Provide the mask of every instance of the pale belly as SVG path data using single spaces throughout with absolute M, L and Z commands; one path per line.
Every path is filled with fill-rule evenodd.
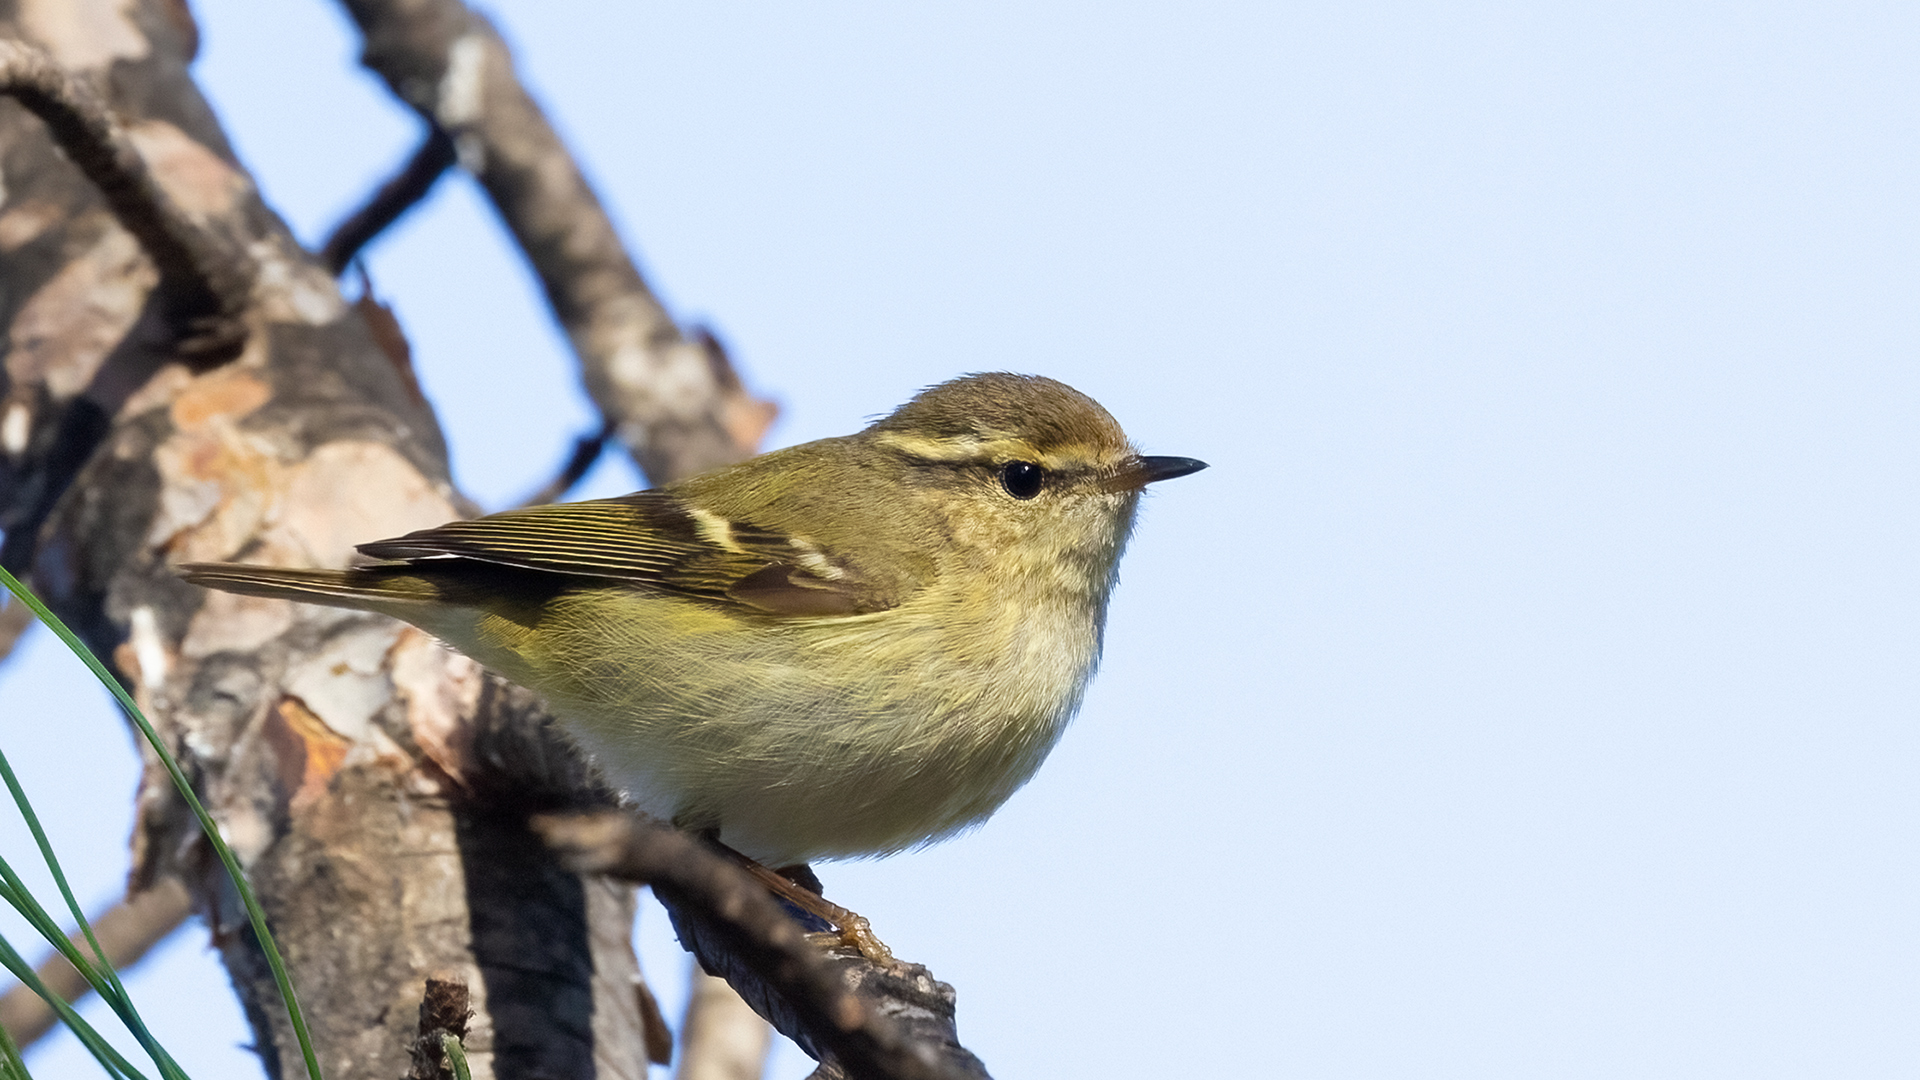
M 542 630 L 539 655 L 486 642 L 479 626 L 451 627 L 442 635 L 503 675 L 543 692 L 556 716 L 641 811 L 686 827 L 717 830 L 721 841 L 768 865 L 884 854 L 937 840 L 981 822 L 1032 776 L 1074 713 L 1098 657 L 1098 627 L 1091 619 L 1035 620 L 956 632 L 948 619 L 891 611 L 788 632 L 741 628 L 719 621 L 690 627 L 679 608 L 673 636 L 648 631 L 662 623 L 659 602 L 602 593 L 582 600 L 602 609 L 566 624 L 597 628 L 568 643 Z

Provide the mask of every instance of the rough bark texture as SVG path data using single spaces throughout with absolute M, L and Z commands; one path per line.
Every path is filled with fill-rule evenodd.
M 418 1037 L 410 1048 L 411 1068 L 404 1080 L 454 1080 L 455 1072 L 446 1052 L 445 1039 L 449 1037 L 464 1041 L 472 1014 L 470 988 L 461 980 L 442 977 L 431 977 L 427 980 L 419 1010 Z
M 200 591 L 172 574 L 176 562 L 232 560 L 289 566 L 344 566 L 356 543 L 438 524 L 473 509 L 449 484 L 444 444 L 392 317 L 376 302 L 350 305 L 261 200 L 187 75 L 196 33 L 178 0 L 0 0 L 0 320 L 8 334 L 0 390 L 0 562 L 20 571 L 133 688 L 246 866 L 301 993 L 327 1075 L 387 1079 L 438 1065 L 414 1054 L 427 979 L 466 986 L 474 1014 L 461 1034 L 475 1077 L 640 1077 L 665 1044 L 631 953 L 632 885 L 562 867 L 527 825 L 533 813 L 611 808 L 615 802 L 524 691 L 499 681 L 410 628 L 376 616 Z M 595 402 L 652 477 L 663 481 L 750 454 L 772 410 L 749 396 L 711 337 L 682 335 L 644 285 L 578 170 L 523 90 L 493 29 L 455 0 L 346 0 L 368 37 L 367 62 L 452 141 L 518 237 L 575 344 Z M 623 876 L 651 881 L 696 955 L 806 1049 L 861 1077 L 984 1077 L 954 1035 L 952 990 L 915 965 L 875 965 L 847 951 L 822 956 L 759 887 L 691 837 L 650 828 Z M 161 771 L 149 762 L 134 839 L 133 887 L 182 881 L 212 926 L 271 1077 L 302 1072 L 290 1026 L 237 902 Z M 403 190 L 379 214 L 405 208 Z
M 546 735 L 532 700 L 398 624 L 357 615 L 204 593 L 175 579 L 170 565 L 187 558 L 341 566 L 357 541 L 439 523 L 468 509 L 449 483 L 440 431 L 407 372 L 260 200 L 186 73 L 194 36 L 180 5 L 159 0 L 21 0 L 0 6 L 0 36 L 33 44 L 114 111 L 114 124 L 67 125 L 114 140 L 91 151 L 143 164 L 170 220 L 190 223 L 220 258 L 219 266 L 158 269 L 138 226 L 73 164 L 90 150 L 56 151 L 48 123 L 13 99 L 0 101 L 0 320 L 8 334 L 0 396 L 0 519 L 7 557 L 126 679 L 178 754 L 249 870 L 308 1008 L 323 1064 L 332 1078 L 402 1076 L 426 976 L 447 973 L 472 987 L 476 1014 L 467 1039 L 476 1076 L 644 1076 L 630 944 L 632 891 L 560 870 L 524 829 L 526 808 L 595 802 L 577 761 Z M 302 1072 L 283 1010 L 228 889 L 164 780 L 149 768 L 135 839 L 135 885 L 174 876 L 200 899 L 273 1076 Z M 226 297 L 239 281 L 246 296 L 237 356 L 225 363 L 191 348 L 201 328 L 164 277 Z
M 707 971 L 726 980 L 750 1006 L 822 1064 L 817 1076 L 877 1080 L 987 1080 L 986 1068 L 957 1040 L 954 989 L 934 979 L 926 967 L 896 960 L 873 962 L 848 944 L 825 950 L 812 942 L 793 918 L 738 864 L 692 836 L 628 813 L 541 817 L 535 823 L 548 842 L 576 868 L 648 883 L 668 910 L 680 939 Z

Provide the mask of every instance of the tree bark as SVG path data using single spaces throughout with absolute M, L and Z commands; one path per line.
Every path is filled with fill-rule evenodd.
M 0 317 L 10 334 L 0 386 L 0 563 L 21 572 L 125 680 L 180 761 L 245 866 L 289 965 L 328 1076 L 389 1078 L 432 1067 L 420 1018 L 426 985 L 465 987 L 474 1015 L 462 1035 L 475 1077 L 641 1077 L 664 1047 L 629 942 L 636 879 L 652 882 L 694 953 L 823 1064 L 821 1076 L 985 1077 L 954 1034 L 954 993 L 920 966 L 818 952 L 768 896 L 727 861 L 685 835 L 638 827 L 597 857 L 558 862 L 527 824 L 533 814 L 613 808 L 617 802 L 524 690 L 499 681 L 409 626 L 365 614 L 199 591 L 172 574 L 176 562 L 229 560 L 304 567 L 345 566 L 356 543 L 438 524 L 474 510 L 449 481 L 444 443 L 393 319 L 376 302 L 344 303 L 326 267 L 301 250 L 238 164 L 186 70 L 197 34 L 176 0 L 0 0 Z M 658 481 L 750 455 L 773 411 L 747 394 L 716 341 L 675 328 L 626 255 L 590 189 L 517 81 L 498 35 L 456 0 L 347 0 L 368 36 L 368 62 L 448 136 L 508 220 L 572 338 L 604 420 Z M 213 928 L 270 1077 L 304 1072 L 291 1027 L 236 898 L 161 769 L 150 759 L 139 797 L 132 888 L 181 881 Z M 425 153 L 364 221 L 392 220 L 441 168 Z
M 443 436 L 398 353 L 390 353 L 260 198 L 187 73 L 194 37 L 183 6 L 163 0 L 23 0 L 0 9 L 0 33 L 39 47 L 71 81 L 72 102 L 49 99 L 17 64 L 0 107 L 0 314 L 10 338 L 0 390 L 0 551 L 131 685 L 247 866 L 309 1014 L 323 1066 L 332 1078 L 402 1076 L 426 977 L 449 974 L 471 986 L 476 1014 L 467 1039 L 475 1076 L 644 1077 L 631 945 L 632 890 L 561 870 L 524 827 L 527 808 L 607 803 L 528 697 L 401 625 L 355 614 L 206 594 L 175 579 L 170 565 L 188 559 L 232 559 L 292 565 L 343 566 L 354 542 L 439 523 L 471 509 L 449 482 Z M 214 930 L 271 1077 L 304 1072 L 283 1009 L 229 888 L 161 774 L 148 768 L 133 849 L 135 887 L 171 876 L 187 884 Z M 144 168 L 154 183 L 113 188 L 75 166 L 96 159 Z M 154 242 L 151 221 L 183 224 L 210 259 L 184 259 Z M 204 348 L 209 314 L 228 321 L 225 353 Z M 180 297 L 236 295 L 245 303 L 181 303 Z M 68 105 L 90 123 L 60 123 Z M 84 113 L 90 98 L 111 112 Z

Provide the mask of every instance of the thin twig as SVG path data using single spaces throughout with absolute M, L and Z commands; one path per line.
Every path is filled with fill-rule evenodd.
M 683 942 L 709 970 L 728 979 L 749 1003 L 817 1060 L 833 1059 L 853 1080 L 985 1080 L 985 1067 L 954 1036 L 952 992 L 922 967 L 897 962 L 884 969 L 847 948 L 826 952 L 810 943 L 797 923 L 737 865 L 687 834 L 626 814 L 535 818 L 534 826 L 572 869 L 646 882 L 668 909 Z
M 169 314 L 181 336 L 180 351 L 201 364 L 217 363 L 236 355 L 245 342 L 244 315 L 251 302 L 255 266 L 249 257 L 188 218 L 165 193 L 111 112 L 86 83 L 69 77 L 46 52 L 18 40 L 0 39 L 0 93 L 13 97 L 45 123 L 55 143 L 98 190 L 119 223 L 135 237 L 156 265 L 169 300 Z
M 458 161 L 453 140 L 436 125 L 429 125 L 428 133 L 420 146 L 400 170 L 369 197 L 365 203 L 338 224 L 325 242 L 317 257 L 335 277 L 344 272 L 362 248 L 428 195 L 437 180 Z
M 557 501 L 581 481 L 599 458 L 607 442 L 614 434 L 614 426 L 609 422 L 596 433 L 578 438 L 566 463 L 554 478 L 519 504 L 523 507 L 539 506 Z
M 516 77 L 509 51 L 492 25 L 458 0 L 341 0 L 366 38 L 362 61 L 426 119 L 452 136 L 462 166 L 480 182 L 542 282 L 550 305 L 573 344 L 588 393 L 651 482 L 662 483 L 752 456 L 773 418 L 775 407 L 748 394 L 724 354 L 684 335 L 647 285 L 596 195 L 561 139 Z

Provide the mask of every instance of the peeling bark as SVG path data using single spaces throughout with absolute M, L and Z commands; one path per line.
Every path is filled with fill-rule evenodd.
M 304 1001 L 325 1072 L 336 1080 L 438 1068 L 421 1050 L 420 1006 L 430 978 L 465 987 L 474 1014 L 460 1032 L 475 1077 L 641 1077 L 666 1046 L 632 954 L 633 887 L 559 864 L 527 825 L 533 813 L 611 809 L 617 802 L 527 693 L 403 625 L 371 615 L 200 591 L 173 575 L 177 562 L 229 560 L 302 567 L 345 566 L 356 543 L 438 524 L 474 509 L 449 483 L 444 443 L 391 313 L 368 296 L 352 305 L 261 200 L 185 71 L 198 36 L 176 0 L 0 0 L 0 75 L 15 99 L 0 104 L 0 318 L 8 332 L 0 396 L 0 563 L 30 569 L 34 586 L 122 676 L 179 759 L 250 875 Z M 647 289 L 583 178 L 518 82 L 496 33 L 456 0 L 346 0 L 368 36 L 367 62 L 444 133 L 493 198 L 545 285 L 606 421 L 654 479 L 670 479 L 751 454 L 773 411 L 747 393 L 711 334 L 682 335 Z M 644 871 L 696 955 L 824 1064 L 820 1076 L 979 1077 L 986 1071 L 954 1037 L 953 992 L 920 967 L 815 951 L 761 889 L 690 837 L 667 833 L 670 858 Z M 185 881 L 221 949 L 270 1077 L 303 1071 L 289 1024 L 237 900 L 158 764 L 149 759 L 138 801 L 131 884 Z M 599 438 L 562 471 L 556 491 L 583 471 Z M 409 182 L 438 173 L 428 152 Z
M 450 484 L 440 430 L 403 367 L 262 202 L 185 72 L 193 38 L 175 3 L 24 0 L 0 16 L 74 83 L 110 107 L 125 145 L 155 182 L 135 192 L 155 219 L 181 226 L 238 267 L 246 286 L 237 356 L 221 365 L 182 343 L 170 257 L 131 212 L 54 145 L 63 133 L 11 100 L 0 102 L 0 317 L 9 341 L 0 392 L 0 556 L 30 561 L 32 584 L 131 685 L 247 866 L 309 1012 L 323 1065 L 331 1078 L 402 1076 L 425 978 L 450 973 L 474 989 L 468 1048 L 475 1075 L 641 1076 L 645 1069 L 630 944 L 631 890 L 562 871 L 524 829 L 525 806 L 605 802 L 528 697 L 386 619 L 206 594 L 177 580 L 169 567 L 187 557 L 341 566 L 355 542 L 447 520 L 471 509 Z M 271 1077 L 303 1072 L 279 999 L 226 883 L 164 777 L 150 763 L 139 798 L 133 882 L 185 881 L 214 931 Z M 482 797 L 513 790 L 522 809 Z

